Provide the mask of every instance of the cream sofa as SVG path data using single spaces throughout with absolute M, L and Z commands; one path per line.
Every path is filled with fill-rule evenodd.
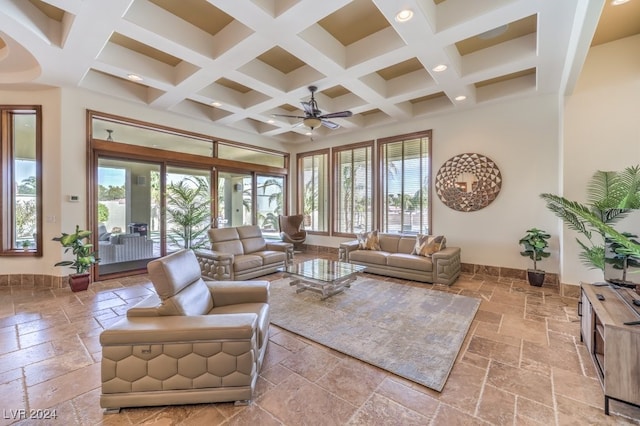
M 379 238 L 380 250 L 361 250 L 359 241 L 346 242 L 341 244 L 339 250 L 339 260 L 368 267 L 365 272 L 423 282 L 451 285 L 458 277 L 460 273 L 460 257 L 461 249 L 457 247 L 448 247 L 433 254 L 429 257 L 415 255 L 411 254 L 416 244 L 416 235 L 388 234 L 380 233 Z
M 276 272 L 292 261 L 293 257 L 293 244 L 279 241 L 267 242 L 263 237 L 260 227 L 248 225 L 239 227 L 210 229 L 208 233 L 211 244 L 211 250 L 198 250 L 196 254 L 204 276 L 217 280 L 245 280 Z
M 268 343 L 269 311 L 269 283 L 265 281 L 224 282 L 203 280 L 194 253 L 189 250 L 182 250 L 148 263 L 148 270 L 157 294 L 149 296 L 127 312 L 127 316 L 101 333 L 100 340 L 102 347 L 102 393 L 100 399 L 101 408 L 117 412 L 121 407 L 203 403 L 227 401 L 246 403 L 252 399 Z

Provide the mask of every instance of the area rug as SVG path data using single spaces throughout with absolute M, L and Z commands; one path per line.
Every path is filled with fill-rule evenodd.
M 271 282 L 271 322 L 280 327 L 343 353 L 440 392 L 443 388 L 480 303 L 479 299 L 429 289 L 419 285 L 402 284 L 365 277 L 360 277 L 343 292 L 324 300 L 316 293 L 307 291 L 297 294 L 295 286 L 290 286 L 288 278 Z

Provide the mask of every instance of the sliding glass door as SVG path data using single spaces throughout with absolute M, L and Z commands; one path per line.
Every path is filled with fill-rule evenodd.
M 208 248 L 208 230 L 211 226 L 211 174 L 209 170 L 205 170 L 180 167 L 168 166 L 166 174 L 166 227 L 167 231 L 166 246 L 166 252 L 172 252 L 184 248 Z
M 161 255 L 160 248 L 161 223 L 160 218 L 160 194 L 158 180 L 161 165 L 151 163 L 105 158 L 98 158 L 97 207 L 98 239 L 99 275 L 115 273 L 145 268 L 148 261 Z

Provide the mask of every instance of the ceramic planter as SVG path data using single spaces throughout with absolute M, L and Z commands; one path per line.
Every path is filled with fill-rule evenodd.
M 545 271 L 529 269 L 527 271 L 527 276 L 529 284 L 533 286 L 540 287 L 543 285 L 545 277 Z
M 69 283 L 70 287 L 73 292 L 83 291 L 87 290 L 88 287 L 91 281 L 91 277 L 89 273 L 85 273 L 81 274 L 73 274 L 69 275 Z

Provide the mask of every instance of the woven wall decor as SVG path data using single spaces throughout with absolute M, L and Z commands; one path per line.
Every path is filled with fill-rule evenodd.
M 500 191 L 502 179 L 500 171 L 496 164 L 488 157 L 475 153 L 465 153 L 451 158 L 442 165 L 437 174 L 435 182 L 436 193 L 443 203 L 454 210 L 465 212 L 477 211 L 487 206 L 494 201 Z

